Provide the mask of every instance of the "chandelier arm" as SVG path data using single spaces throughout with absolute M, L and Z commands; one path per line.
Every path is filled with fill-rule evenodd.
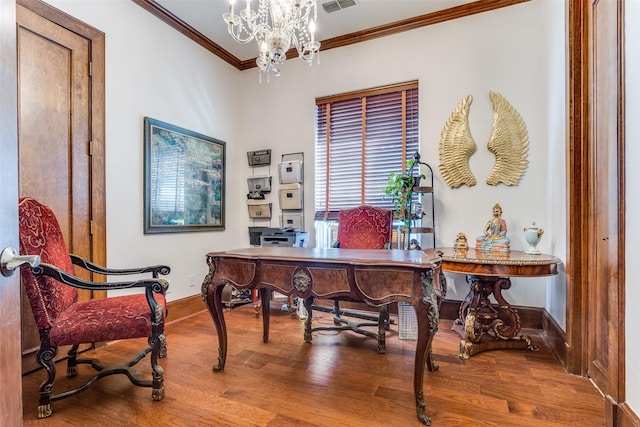
M 251 10 L 249 0 L 246 8 L 241 9 L 238 14 L 234 14 L 233 0 L 231 0 L 230 12 L 223 14 L 223 19 L 228 25 L 228 32 L 235 41 L 244 44 L 255 40 L 258 46 L 259 54 L 255 61 L 260 72 L 268 75 L 272 71 L 276 77 L 280 74 L 280 67 L 286 60 L 289 49 L 292 44 L 298 53 L 298 57 L 310 63 L 319 52 L 320 42 L 315 40 L 314 34 L 317 17 L 317 7 L 316 0 L 258 0 L 257 11 Z

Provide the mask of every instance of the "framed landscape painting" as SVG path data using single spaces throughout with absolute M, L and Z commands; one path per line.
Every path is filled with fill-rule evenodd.
M 144 142 L 145 172 L 144 187 L 145 196 L 144 223 L 144 234 L 161 233 L 224 230 L 225 222 L 225 142 L 151 118 L 144 117 Z

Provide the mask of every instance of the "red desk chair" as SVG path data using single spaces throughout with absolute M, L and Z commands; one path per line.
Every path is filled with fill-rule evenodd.
M 21 266 L 23 285 L 40 333 L 40 348 L 36 355 L 38 363 L 46 369 L 48 375 L 40 387 L 38 418 L 44 418 L 52 415 L 54 401 L 69 397 L 83 391 L 100 378 L 114 374 L 125 374 L 135 386 L 152 387 L 152 399 L 158 401 L 164 398 L 163 370 L 158 364 L 158 358 L 166 356 L 166 341 L 164 330 L 166 311 L 165 293 L 168 287 L 168 281 L 158 278 L 158 274 L 169 275 L 170 267 L 160 265 L 136 269 L 105 269 L 69 253 L 58 223 L 51 209 L 30 198 L 22 198 L 19 202 L 19 229 L 20 251 L 22 255 L 40 255 L 41 263 L 36 267 Z M 148 337 L 148 346 L 129 361 L 115 366 L 103 366 L 98 359 L 78 359 L 78 345 L 141 337 Z M 71 345 L 67 361 L 67 377 L 78 375 L 77 364 L 89 364 L 98 372 L 77 387 L 54 395 L 53 391 L 56 372 L 55 358 L 58 346 Z M 135 281 L 107 282 L 100 283 L 82 280 L 74 275 L 74 265 L 102 275 L 129 275 L 149 272 L 154 277 Z M 144 288 L 145 293 L 84 301 L 78 301 L 78 288 L 92 290 L 107 290 L 137 288 Z M 143 379 L 132 367 L 151 352 L 152 379 Z
M 365 205 L 340 211 L 337 240 L 333 247 L 352 249 L 390 249 L 392 238 L 393 211 Z M 355 301 L 348 298 L 333 299 L 334 307 L 329 310 L 333 313 L 334 326 L 317 326 L 306 332 L 309 337 L 312 331 L 327 330 L 347 330 L 378 339 L 378 353 L 386 353 L 385 334 L 390 328 L 388 304 L 379 307 L 378 316 L 340 309 L 339 301 Z M 343 315 L 360 318 L 369 321 L 361 322 L 356 322 L 343 318 Z M 378 332 L 373 332 L 362 327 L 378 326 Z M 313 306 L 313 309 L 326 311 L 325 307 Z

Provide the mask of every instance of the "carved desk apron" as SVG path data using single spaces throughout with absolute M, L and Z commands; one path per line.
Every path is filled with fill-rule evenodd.
M 207 253 L 209 272 L 202 283 L 202 296 L 217 330 L 219 345 L 218 363 L 213 367 L 213 371 L 222 371 L 225 365 L 227 350 L 227 339 L 226 326 L 223 314 L 222 289 L 228 284 L 240 289 L 259 289 L 263 317 L 263 341 L 268 343 L 271 294 L 273 290 L 285 295 L 295 295 L 304 299 L 319 298 L 346 297 L 376 306 L 399 301 L 409 302 L 416 310 L 418 329 L 414 374 L 414 389 L 417 414 L 420 421 L 429 426 L 431 420 L 425 413 L 423 386 L 425 363 L 431 372 L 437 369 L 431 354 L 431 343 L 438 326 L 439 317 L 435 294 L 441 289 L 440 275 L 441 260 L 432 250 L 418 251 L 390 250 L 329 249 L 280 247 L 256 247 L 229 251 Z M 310 331 L 312 315 L 306 318 L 305 330 Z M 310 332 L 305 332 L 305 342 L 311 342 Z

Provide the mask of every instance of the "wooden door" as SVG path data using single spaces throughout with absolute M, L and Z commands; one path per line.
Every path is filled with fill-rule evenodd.
M 609 422 L 613 422 L 613 408 L 624 399 L 624 284 L 620 276 L 624 254 L 623 154 L 622 69 L 621 53 L 622 3 L 615 1 L 593 1 L 591 11 L 591 36 L 592 56 L 590 68 L 591 93 L 590 112 L 591 122 L 590 143 L 591 161 L 590 170 L 592 179 L 590 189 L 591 227 L 589 263 L 587 329 L 587 374 L 607 398 Z
M 51 8 L 42 8 L 42 3 L 19 1 L 16 11 L 17 28 L 18 88 L 19 195 L 34 197 L 52 208 L 59 222 L 70 252 L 102 264 L 104 256 L 95 257 L 96 237 L 92 225 L 103 190 L 103 156 L 93 159 L 92 125 L 94 113 L 92 99 L 92 40 L 51 20 L 48 14 L 56 11 Z M 24 373 L 38 367 L 33 354 L 39 346 L 39 335 L 29 306 L 23 294 L 22 348 Z M 96 297 L 88 291 L 80 291 L 80 300 Z M 84 279 L 91 279 L 91 275 L 77 268 L 76 273 Z M 97 212 L 99 217 L 104 218 L 104 210 Z M 95 187 L 100 187 L 100 193 L 96 194 Z M 103 218 L 98 223 L 105 224 Z M 65 356 L 60 351 L 58 357 Z
M 0 65 L 0 136 L 0 182 L 3 187 L 0 193 L 0 252 L 7 247 L 18 249 L 17 214 L 17 166 L 16 67 L 15 6 L 15 2 L 2 0 L 0 4 Z M 0 347 L 0 426 L 18 426 L 22 424 L 22 385 L 20 373 L 20 289 L 19 273 L 16 273 L 9 277 L 0 276 L 0 328 L 1 332 Z

